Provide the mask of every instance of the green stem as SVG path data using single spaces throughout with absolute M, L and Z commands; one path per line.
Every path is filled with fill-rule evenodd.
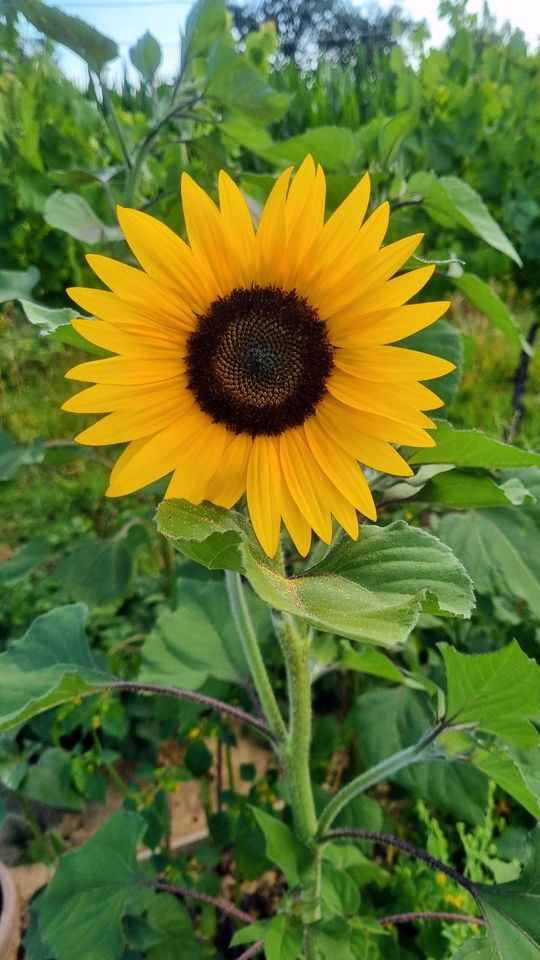
M 231 611 L 240 637 L 243 649 L 262 708 L 271 730 L 278 742 L 287 740 L 287 732 L 261 653 L 245 597 L 243 584 L 240 575 L 226 570 L 225 577 Z
M 162 552 L 167 584 L 167 591 L 171 608 L 174 611 L 178 604 L 178 595 L 176 571 L 176 552 L 169 538 L 163 537 L 161 542 L 162 544 Z
M 345 806 L 358 795 L 366 791 L 378 783 L 390 777 L 402 769 L 433 755 L 427 748 L 441 731 L 441 724 L 429 731 L 415 744 L 386 758 L 351 781 L 337 794 L 332 798 L 323 811 L 319 820 L 318 836 L 321 837 L 325 835 L 336 817 Z

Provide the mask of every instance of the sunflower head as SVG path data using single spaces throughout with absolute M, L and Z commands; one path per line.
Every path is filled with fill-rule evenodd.
M 425 266 L 394 276 L 421 242 L 421 233 L 382 247 L 389 220 L 389 204 L 383 203 L 365 220 L 370 195 L 367 174 L 325 222 L 325 177 L 308 156 L 293 177 L 289 168 L 277 180 L 264 207 L 256 231 L 242 193 L 226 173 L 219 174 L 219 208 L 186 173 L 182 178 L 182 198 L 188 244 L 149 214 L 118 207 L 119 223 L 142 270 L 95 254 L 87 259 L 108 290 L 73 288 L 68 292 L 75 302 L 100 319 L 72 321 L 79 334 L 116 355 L 76 366 L 66 376 L 94 384 L 66 401 L 64 410 L 106 415 L 75 439 L 89 445 L 128 443 L 112 470 L 108 496 L 125 495 L 171 473 L 165 496 L 199 503 L 205 499 L 229 509 L 246 493 L 249 514 L 259 540 L 269 556 L 275 555 L 282 520 L 302 556 L 309 552 L 312 530 L 327 543 L 332 537 L 332 515 L 353 539 L 358 536 L 358 512 L 374 520 L 377 514 L 361 465 L 400 476 L 413 473 L 393 445 L 430 446 L 434 424 L 423 412 L 440 406 L 442 401 L 421 382 L 448 373 L 454 366 L 442 358 L 388 345 L 431 324 L 447 310 L 448 302 L 406 304 L 430 278 L 434 267 Z

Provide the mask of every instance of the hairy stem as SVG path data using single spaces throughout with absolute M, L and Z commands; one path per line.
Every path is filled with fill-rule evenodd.
M 270 728 L 264 721 L 253 716 L 240 708 L 232 706 L 225 702 L 198 692 L 170 686 L 134 681 L 115 681 L 108 683 L 104 683 L 102 689 L 121 691 L 162 694 L 179 699 L 184 699 L 199 703 L 218 712 L 223 712 L 258 729 L 267 736 L 271 736 Z M 97 688 L 90 688 L 88 694 L 94 693 Z
M 264 946 L 264 938 L 257 941 L 238 957 L 237 960 L 249 960 L 254 957 L 263 950 Z
M 270 729 L 275 738 L 279 742 L 286 741 L 287 732 L 262 656 L 247 604 L 242 581 L 240 575 L 226 570 L 225 577 L 231 611 L 235 622 L 257 694 Z
M 326 833 L 336 817 L 345 806 L 357 796 L 406 767 L 427 758 L 428 747 L 441 731 L 442 727 L 438 725 L 427 733 L 415 744 L 390 756 L 361 774 L 343 787 L 326 806 L 320 817 L 318 833 L 322 835 Z

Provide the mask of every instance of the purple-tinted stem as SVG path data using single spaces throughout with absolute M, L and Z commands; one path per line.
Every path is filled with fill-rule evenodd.
M 253 917 L 238 908 L 233 904 L 228 901 L 221 898 L 216 898 L 196 890 L 187 887 L 156 881 L 148 884 L 156 890 L 171 893 L 186 898 L 191 899 L 210 904 L 219 910 L 239 920 L 244 924 L 251 924 L 255 922 Z
M 264 945 L 264 939 L 260 939 L 252 945 L 236 959 L 238 960 L 249 960 L 255 956 L 263 949 Z
M 196 691 L 192 691 L 172 686 L 134 681 L 126 681 L 122 680 L 104 684 L 104 688 L 119 691 L 128 691 L 146 693 L 153 693 L 188 700 L 199 703 L 221 713 L 225 713 L 237 719 L 258 729 L 267 736 L 271 737 L 271 732 L 266 722 L 246 712 L 240 708 L 232 706 L 224 702 Z
M 473 924 L 479 926 L 485 926 L 485 920 L 474 916 L 444 911 L 424 911 L 422 912 L 412 912 L 385 916 L 377 919 L 381 925 L 394 924 L 400 924 L 425 920 L 451 921 L 467 923 Z

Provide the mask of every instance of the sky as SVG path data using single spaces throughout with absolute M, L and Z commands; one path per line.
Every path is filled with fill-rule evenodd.
M 129 47 L 148 29 L 158 39 L 163 49 L 162 75 L 167 78 L 175 73 L 178 62 L 178 42 L 179 32 L 193 0 L 56 0 L 55 5 L 70 13 L 81 17 L 118 42 L 123 57 L 127 59 Z M 535 0 L 513 0 L 510 5 L 507 0 L 490 0 L 489 9 L 501 24 L 509 20 L 513 27 L 520 28 L 532 46 L 537 47 L 540 36 L 540 4 Z M 401 0 L 401 7 L 416 20 L 427 19 L 434 45 L 441 44 L 447 33 L 446 25 L 437 18 L 437 0 Z M 84 84 L 86 79 L 86 68 L 80 59 L 65 49 L 60 48 L 61 64 L 66 73 L 78 83 Z M 469 12 L 481 12 L 484 0 L 469 0 L 468 6 Z M 394 0 L 379 0 L 379 6 L 386 8 L 392 6 Z M 113 68 L 113 73 L 121 74 L 121 66 L 118 62 Z M 360 0 L 352 0 L 355 6 L 365 6 Z

